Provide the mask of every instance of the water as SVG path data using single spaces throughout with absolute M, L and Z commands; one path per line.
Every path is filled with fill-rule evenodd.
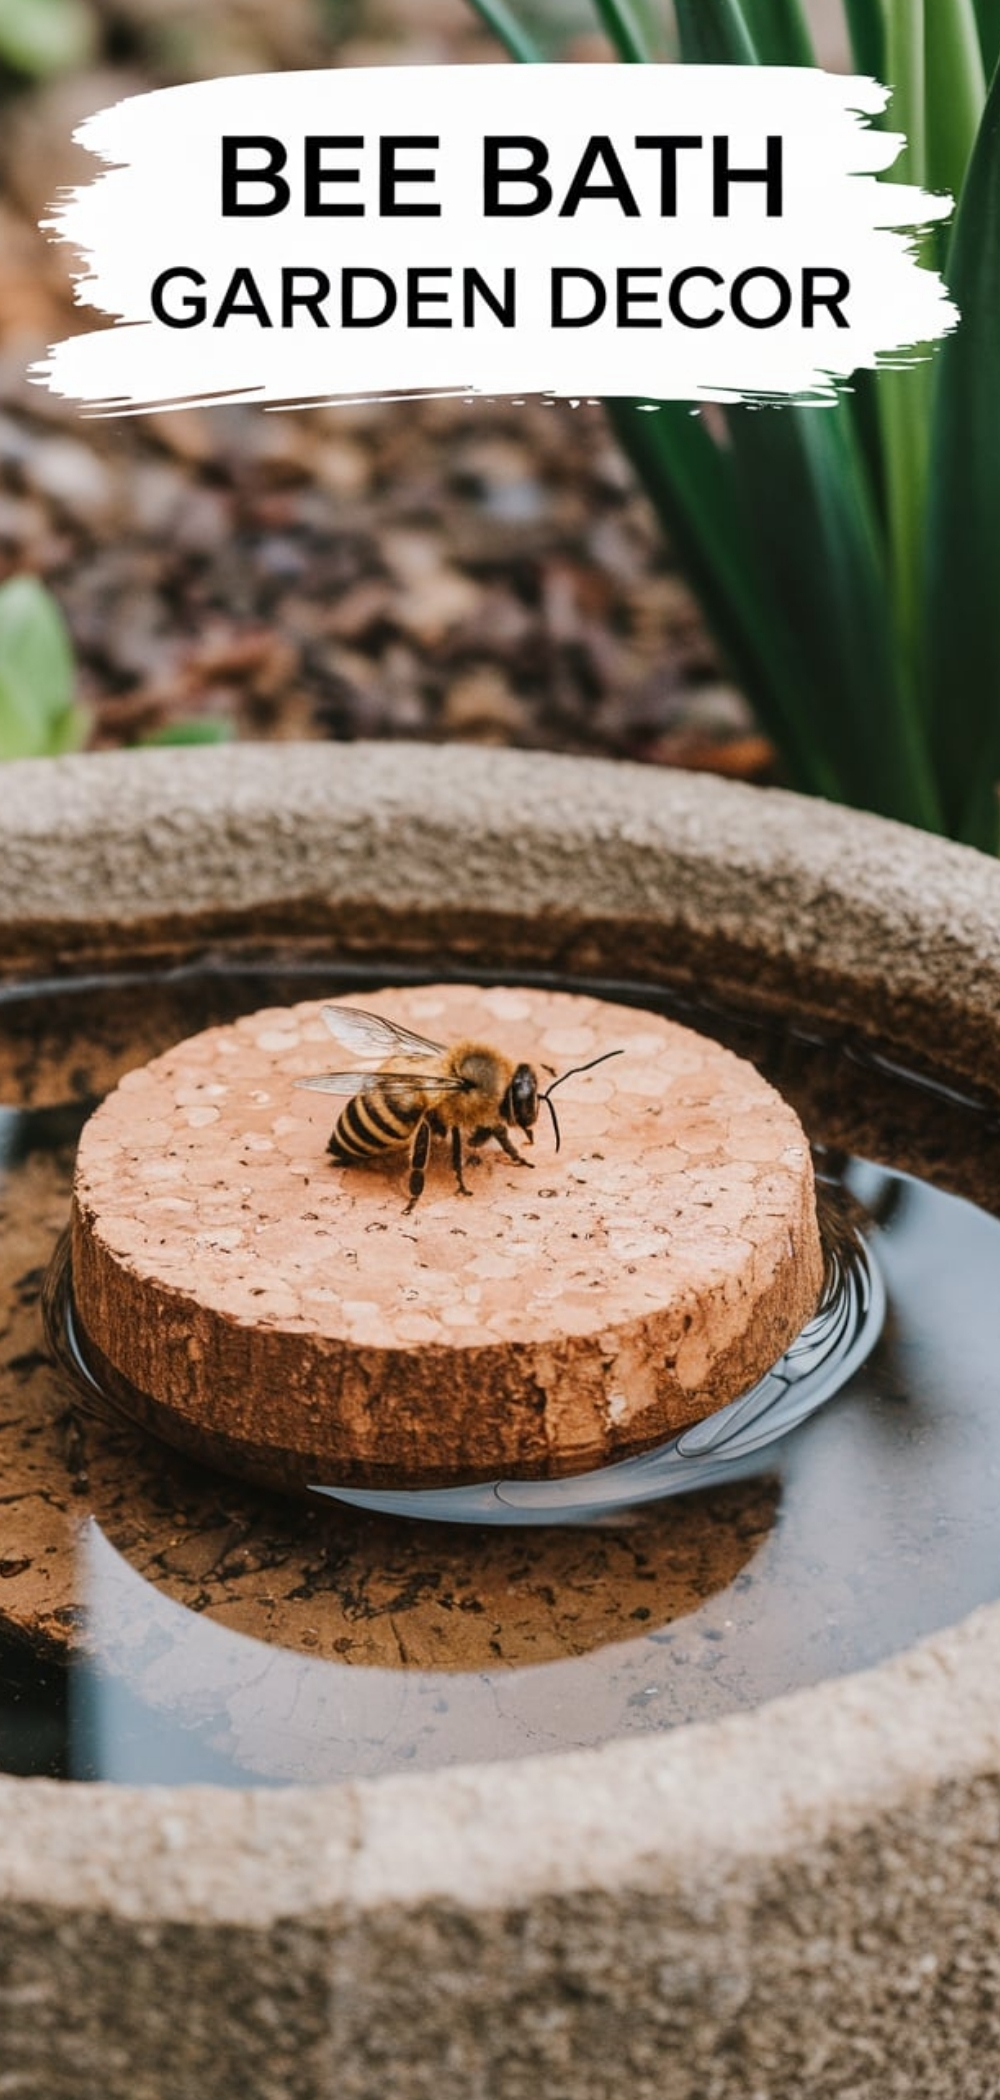
M 42 1277 L 65 1222 L 75 1134 L 92 1100 L 121 1070 L 196 1027 L 275 1000 L 346 988 L 341 977 L 202 970 L 158 980 L 23 993 L 0 1006 L 0 1080 L 10 1107 L 0 1119 L 0 1450 L 4 1503 L 0 1549 L 0 1767 L 136 1781 L 305 1782 L 590 1744 L 746 1708 L 783 1690 L 873 1663 L 1000 1593 L 1000 1552 L 995 1525 L 1000 1445 L 991 1289 L 1000 1254 L 996 1126 L 975 1106 L 860 1062 L 853 1046 L 804 1041 L 745 1019 L 700 1013 L 696 1019 L 756 1059 L 794 1101 L 823 1153 L 824 1170 L 868 1212 L 890 1312 L 879 1346 L 841 1393 L 732 1483 L 585 1524 L 525 1531 L 406 1521 L 336 1505 L 298 1507 L 217 1479 L 78 1405 L 42 1353 L 38 1301 Z M 863 1165 L 847 1147 L 886 1162 Z

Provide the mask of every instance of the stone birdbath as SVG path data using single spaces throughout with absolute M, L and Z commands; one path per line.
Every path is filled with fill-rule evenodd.
M 212 2100 L 491 2094 L 746 2100 L 746 2095 L 989 2095 L 996 2081 L 1000 1606 L 990 1602 L 860 1672 L 818 1658 L 797 1689 L 681 1725 L 622 1735 L 595 1726 L 576 1750 L 504 1756 L 504 1735 L 470 1734 L 458 1763 L 306 1785 L 158 1785 L 0 1779 L 4 2048 L 0 2087 L 50 2100 Z M 1000 869 L 983 857 L 880 821 L 784 795 L 598 762 L 455 750 L 307 746 L 127 754 L 8 767 L 3 815 L 4 1098 L 58 1118 L 66 1101 L 102 1094 L 132 1062 L 192 1033 L 192 984 L 237 984 L 233 1011 L 250 1012 L 261 971 L 324 997 L 327 979 L 370 987 L 470 980 L 686 1001 L 695 1017 L 735 1015 L 748 1044 L 766 1044 L 819 1147 L 860 1153 L 946 1189 L 957 1213 L 1000 1206 L 995 1120 L 1000 1091 Z M 180 1466 L 126 1432 L 106 1445 L 79 1420 L 39 1343 L 37 1267 L 15 1265 L 4 1391 L 12 1532 L 32 1497 L 37 1556 L 0 1542 L 0 1612 L 23 1641 L 73 1647 L 75 1553 L 105 1571 L 149 1568 L 149 1524 L 172 1526 L 143 1638 L 167 1644 L 175 1615 L 223 1620 L 264 1640 L 275 1567 L 241 1567 L 223 1601 L 186 1518 Z M 519 1661 L 538 1637 L 542 1562 L 578 1600 L 587 1556 L 604 1557 L 587 1605 L 607 1653 L 627 1646 L 622 1610 L 640 1617 L 694 1539 L 716 1541 L 689 1579 L 722 1600 L 735 1596 L 775 1525 L 775 1485 L 752 1478 L 629 1564 L 615 1533 L 565 1534 L 561 1546 L 483 1546 L 479 1606 L 522 1584 Z M 50 1253 L 65 1213 L 41 1174 L 33 1230 Z M 315 1597 L 289 1603 L 275 1647 L 305 1648 Z M 469 1609 L 464 1667 L 487 1672 L 489 1643 Z M 549 1659 L 567 1634 L 556 1604 L 546 1622 Z M 403 1627 L 429 1642 L 436 1622 L 424 1606 Z M 137 1637 L 123 1588 L 114 1639 Z M 437 1528 L 418 1550 L 455 1567 Z M 358 1642 L 359 1611 L 344 1608 L 343 1640 Z M 787 1630 L 771 1616 L 777 1674 Z M 292 1556 L 296 1518 L 274 1519 Z

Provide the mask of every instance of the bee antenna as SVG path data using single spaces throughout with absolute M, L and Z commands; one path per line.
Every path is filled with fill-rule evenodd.
M 624 1054 L 622 1050 L 617 1049 L 605 1053 L 581 1066 L 572 1068 L 555 1078 L 548 1089 L 539 1097 L 547 1100 L 552 1091 L 570 1078 L 591 1069 L 613 1057 Z
M 552 1092 L 567 1080 L 591 1069 L 613 1057 L 624 1054 L 622 1050 L 617 1049 L 605 1053 L 581 1066 L 572 1068 L 555 1078 L 548 1089 L 539 1094 L 539 1099 L 545 1101 L 553 1123 L 557 1154 L 560 1149 L 560 1133 L 555 1110 L 550 1098 Z
M 547 1091 L 538 1097 L 545 1102 L 552 1120 L 555 1137 L 555 1148 L 557 1155 L 561 1145 L 560 1132 L 555 1110 Z

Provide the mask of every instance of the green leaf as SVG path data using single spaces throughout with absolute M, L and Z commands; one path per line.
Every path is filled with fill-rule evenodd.
M 731 662 L 798 787 L 938 828 L 939 815 L 916 717 L 896 674 L 878 525 L 847 403 L 832 409 L 735 410 L 728 417 L 728 443 L 713 443 L 700 419 L 672 403 L 646 416 L 631 402 L 607 403 L 613 425 L 641 475 Z
M 882 82 L 886 82 L 886 48 L 883 0 L 844 0 L 844 4 L 855 68 L 859 73 L 871 76 Z
M 0 0 L 0 61 L 14 71 L 35 79 L 73 70 L 85 64 L 93 55 L 96 43 L 95 24 L 91 10 L 79 0 Z
M 215 717 L 180 718 L 142 737 L 139 741 L 143 747 L 216 745 L 233 740 L 234 732 L 231 722 Z
M 952 0 L 948 6 L 932 0 L 925 21 L 927 91 L 926 95 L 927 181 L 934 190 L 947 190 L 957 198 L 960 193 L 982 113 L 985 95 L 985 79 L 973 0 Z
M 738 0 L 674 0 L 682 60 L 688 63 L 717 64 L 751 64 L 757 61 L 758 55 L 744 11 Z
M 15 577 L 0 587 L 0 758 L 49 755 L 79 745 L 85 732 L 85 716 L 73 705 L 75 670 L 72 648 L 63 616 L 54 598 L 36 577 Z
M 546 53 L 530 32 L 518 19 L 503 0 L 469 0 L 470 5 L 515 60 L 528 63 L 545 63 Z
M 998 850 L 996 783 L 1000 777 L 1000 307 L 1000 71 L 994 77 L 970 165 L 950 248 L 947 277 L 963 319 L 939 351 L 932 434 L 927 525 L 927 651 L 931 730 L 949 830 L 959 838 Z
M 789 654 L 766 572 L 760 563 L 758 534 L 741 501 L 730 447 L 713 441 L 702 417 L 681 404 L 663 403 L 650 412 L 628 399 L 611 399 L 605 404 L 613 429 L 636 468 L 716 634 L 769 731 L 785 755 L 798 785 L 836 797 L 837 779 L 824 760 L 801 700 L 800 666 Z
M 937 228 L 921 240 L 924 259 L 947 254 L 947 277 L 965 319 L 934 357 L 904 368 L 858 373 L 854 391 L 832 407 L 738 408 L 706 418 L 672 402 L 647 415 L 637 402 L 611 401 L 607 408 L 741 681 L 797 784 L 998 850 L 1000 762 L 1000 102 L 995 80 L 976 136 L 984 83 L 1000 53 L 1000 0 L 843 0 L 856 68 L 893 86 L 888 121 L 908 142 L 894 175 L 915 185 L 957 191 L 967 174 L 950 246 Z M 702 64 L 807 63 L 811 57 L 802 0 L 674 0 L 682 59 Z M 622 55 L 637 61 L 653 42 L 644 0 L 593 0 Z
M 885 369 L 878 374 L 877 389 L 884 470 L 884 485 L 890 559 L 889 583 L 892 594 L 900 654 L 911 683 L 916 675 L 922 595 L 922 524 L 925 504 L 931 365 L 913 363 L 903 369 Z M 921 186 L 927 175 L 927 135 L 925 29 L 925 0 L 884 0 L 886 27 L 885 69 L 893 91 L 886 122 L 903 133 L 906 141 L 892 171 L 893 180 Z
M 766 566 L 775 625 L 784 629 L 798 665 L 798 690 L 790 703 L 801 711 L 836 778 L 838 798 L 933 829 L 940 829 L 940 814 L 919 717 L 896 647 L 885 569 L 885 552 L 875 500 L 848 401 L 832 407 L 790 407 L 733 411 L 730 417 L 734 456 L 748 514 L 752 515 L 760 558 Z
M 914 677 L 921 644 L 923 593 L 923 523 L 925 514 L 930 412 L 934 375 L 932 363 L 926 361 L 878 371 L 876 379 L 887 535 L 890 554 L 888 583 L 891 592 L 900 654 Z
M 750 35 L 761 62 L 765 64 L 807 66 L 815 64 L 815 54 L 811 38 L 799 0 L 742 0 Z
M 650 61 L 653 55 L 645 27 L 636 11 L 627 0 L 594 0 L 595 10 L 608 37 L 621 59 L 632 64 Z
M 1000 0 L 974 0 L 985 77 L 990 80 L 1000 57 Z
M 886 22 L 885 62 L 888 81 L 893 91 L 888 113 L 891 126 L 905 133 L 905 145 L 893 168 L 893 178 L 901 182 L 921 184 L 925 182 L 927 169 L 926 100 L 925 0 L 885 0 Z M 930 0 L 931 6 L 940 6 L 943 0 Z

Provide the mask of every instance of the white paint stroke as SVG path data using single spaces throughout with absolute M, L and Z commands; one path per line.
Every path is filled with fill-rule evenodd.
M 919 230 L 950 212 L 951 200 L 877 178 L 898 158 L 900 135 L 871 127 L 889 97 L 875 81 L 807 69 L 596 65 L 352 68 L 218 79 L 130 98 L 87 119 L 74 136 L 106 164 L 94 180 L 61 194 L 45 227 L 83 253 L 76 301 L 117 321 L 56 344 L 31 375 L 54 392 L 107 414 L 245 398 L 270 406 L 413 394 L 637 396 L 644 400 L 829 399 L 855 369 L 905 361 L 953 327 L 959 318 L 937 274 L 917 261 Z M 278 137 L 287 148 L 291 203 L 278 217 L 221 216 L 222 135 Z M 483 217 L 483 139 L 488 133 L 544 140 L 554 205 L 537 217 Z M 362 217 L 305 217 L 301 173 L 305 136 L 362 137 L 360 150 L 325 149 L 328 164 L 358 168 L 358 182 L 327 188 L 323 197 L 363 203 Z M 437 137 L 440 145 L 401 151 L 400 166 L 433 168 L 436 180 L 399 189 L 400 199 L 440 203 L 439 218 L 378 215 L 378 139 L 396 134 Z M 610 137 L 641 209 L 630 218 L 612 197 L 586 198 L 572 217 L 558 212 L 590 136 Z M 783 212 L 768 218 L 763 182 L 734 185 L 729 217 L 714 217 L 710 141 L 725 136 L 732 168 L 763 168 L 769 134 L 782 139 Z M 793 292 L 792 311 L 777 326 L 754 329 L 731 312 L 728 289 L 746 269 L 779 272 Z M 590 270 L 609 288 L 606 313 L 592 326 L 562 330 L 551 325 L 552 270 Z M 343 271 L 382 270 L 400 294 L 395 316 L 376 329 L 341 326 Z M 176 329 L 153 317 L 150 288 L 161 273 L 181 267 L 200 273 L 207 303 L 205 323 Z M 666 306 L 666 286 L 686 269 L 718 271 L 724 318 L 709 328 L 681 326 Z M 462 322 L 462 271 L 472 266 L 501 293 L 505 268 L 515 272 L 516 326 L 505 329 L 480 300 L 473 327 Z M 280 326 L 282 270 L 320 271 L 331 282 L 324 328 L 302 307 Z M 700 137 L 704 146 L 679 152 L 676 216 L 661 215 L 660 153 L 634 147 L 644 135 Z M 805 270 L 847 273 L 843 328 L 824 306 L 805 327 L 800 288 Z M 617 326 L 614 289 L 618 270 L 662 272 L 631 282 L 657 299 L 631 311 L 663 322 L 650 329 Z M 249 269 L 273 326 L 248 313 L 212 325 L 234 270 Z M 423 314 L 452 320 L 447 330 L 406 324 L 407 271 L 450 271 L 423 284 L 446 295 Z M 688 312 L 711 311 L 712 286 L 704 279 L 686 286 Z M 775 282 L 762 277 L 747 289 L 747 304 L 762 314 Z M 171 312 L 190 282 L 171 281 Z

